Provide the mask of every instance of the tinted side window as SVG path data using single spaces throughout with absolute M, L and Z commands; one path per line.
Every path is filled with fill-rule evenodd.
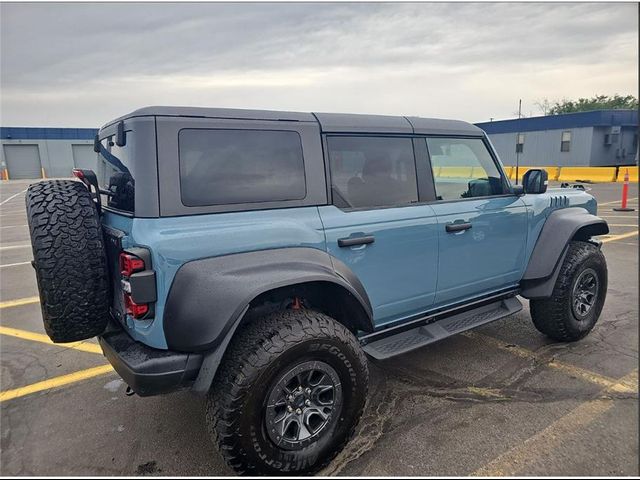
M 181 198 L 185 206 L 201 206 L 244 203 L 298 200 L 305 198 L 306 189 L 302 148 L 300 136 L 296 132 L 286 131 L 245 130 L 184 129 L 179 132 L 179 151 Z
M 333 196 L 335 205 L 345 208 L 363 208 L 381 206 L 397 206 L 418 202 L 418 196 L 415 164 L 412 141 L 410 138 L 358 137 L 335 136 L 327 139 L 329 154 Z
M 435 184 L 437 200 L 452 200 L 503 194 L 504 188 L 500 173 L 484 142 L 480 139 L 432 138 L 427 138 L 427 142 Z

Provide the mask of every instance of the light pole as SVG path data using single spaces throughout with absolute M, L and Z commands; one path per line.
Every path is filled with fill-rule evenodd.
M 516 138 L 516 164 L 515 181 L 516 185 L 518 184 L 519 168 L 519 160 L 520 152 L 518 146 L 519 139 L 520 137 L 520 133 L 519 128 L 520 128 L 521 108 L 521 99 L 519 99 L 518 116 L 518 130 Z

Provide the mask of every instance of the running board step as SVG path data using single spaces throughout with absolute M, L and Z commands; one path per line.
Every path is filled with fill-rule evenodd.
M 364 351 L 373 358 L 381 360 L 405 353 L 451 336 L 510 315 L 522 310 L 522 305 L 516 297 L 511 297 L 441 319 L 429 324 L 424 325 L 377 340 L 363 346 Z

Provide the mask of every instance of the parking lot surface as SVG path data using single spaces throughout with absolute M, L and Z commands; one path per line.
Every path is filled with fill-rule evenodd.
M 555 343 L 534 330 L 527 307 L 516 315 L 385 362 L 370 362 L 371 381 L 369 401 L 356 437 L 323 473 L 335 475 L 638 475 L 638 187 L 632 184 L 630 191 L 632 213 L 612 211 L 619 203 L 621 184 L 597 184 L 588 186 L 599 201 L 599 214 L 610 223 L 610 235 L 602 237 L 609 270 L 608 296 L 599 322 L 589 337 L 572 344 Z M 125 385 L 106 363 L 94 341 L 62 346 L 50 344 L 44 336 L 24 208 L 24 192 L 29 182 L 13 181 L 0 184 L 0 375 L 1 445 L 0 475 L 231 475 L 206 433 L 203 399 L 186 392 L 151 398 L 125 397 Z

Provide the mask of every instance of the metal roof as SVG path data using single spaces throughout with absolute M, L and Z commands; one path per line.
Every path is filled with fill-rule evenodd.
M 634 110 L 599 110 L 595 111 L 581 112 L 566 114 L 545 116 L 477 123 L 475 125 L 483 130 L 488 134 L 513 133 L 531 131 L 536 131 L 590 127 L 629 126 L 638 127 L 638 111 Z
M 261 120 L 302 121 L 315 122 L 315 117 L 310 113 L 262 110 L 219 108 L 191 107 L 167 106 L 150 106 L 138 109 L 130 113 L 108 122 L 102 128 L 117 122 L 128 118 L 144 116 L 169 116 L 180 117 L 203 118 L 242 119 Z
M 463 121 L 455 120 L 438 119 L 418 117 L 406 117 L 409 122 L 411 123 L 416 134 L 430 134 L 453 135 L 460 135 L 483 136 L 483 131 L 475 125 Z
M 314 113 L 317 119 L 323 132 L 331 132 L 335 133 L 348 132 L 391 133 L 412 133 L 412 127 L 405 117 L 397 116 L 374 115 L 331 113 Z
M 361 114 L 333 113 L 316 113 L 280 111 L 218 108 L 153 106 L 141 108 L 108 123 L 110 125 L 123 119 L 141 116 L 173 116 L 211 118 L 298 121 L 317 121 L 320 125 L 323 132 L 343 133 L 348 132 L 391 133 L 425 133 L 464 135 L 482 135 L 482 131 L 473 125 L 462 121 L 396 116 Z

